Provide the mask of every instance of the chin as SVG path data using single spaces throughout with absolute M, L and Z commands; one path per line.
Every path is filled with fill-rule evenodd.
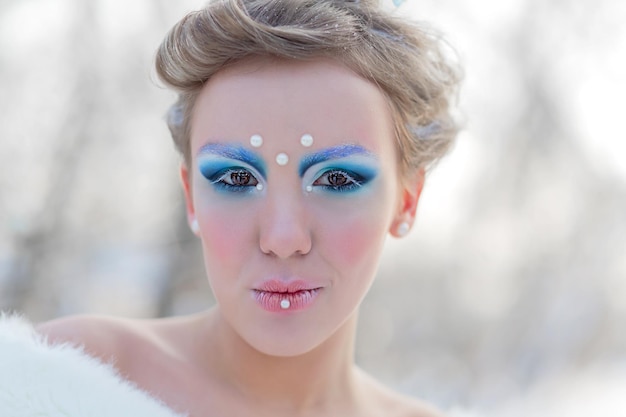
M 288 358 L 301 356 L 313 351 L 325 342 L 328 339 L 319 336 L 296 334 L 299 332 L 282 332 L 282 335 L 255 335 L 245 338 L 245 340 L 251 348 L 264 355 L 282 358 Z
M 345 320 L 334 322 L 326 322 L 322 319 L 293 322 L 287 325 L 284 322 L 282 326 L 257 327 L 250 332 L 240 333 L 251 348 L 265 355 L 284 358 L 296 357 L 308 354 L 324 347 L 339 347 L 352 346 L 354 332 L 353 330 L 356 326 L 356 314 L 351 314 Z

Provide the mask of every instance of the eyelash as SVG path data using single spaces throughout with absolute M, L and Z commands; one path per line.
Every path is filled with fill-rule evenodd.
M 316 178 L 312 185 L 314 186 L 321 187 L 326 190 L 333 192 L 347 192 L 355 190 L 361 187 L 366 182 L 366 178 L 353 172 L 342 169 L 331 169 L 326 171 Z M 336 185 L 319 183 L 325 179 L 328 183 L 328 177 L 334 174 L 338 174 L 344 176 L 347 184 Z
M 259 183 L 255 176 L 246 169 L 242 168 L 228 168 L 218 172 L 210 177 L 209 180 L 213 185 L 223 190 L 235 192 L 246 192 L 250 191 L 251 187 L 255 187 Z M 232 180 L 232 175 L 248 175 L 250 183 L 242 185 L 232 184 L 226 181 L 228 180 Z
M 343 169 L 338 169 L 334 168 L 324 172 L 313 181 L 312 186 L 316 187 L 320 187 L 324 190 L 338 193 L 356 190 L 363 186 L 368 180 L 364 177 L 354 172 Z M 248 192 L 259 183 L 255 176 L 248 170 L 244 168 L 228 168 L 219 171 L 208 178 L 210 183 L 222 190 L 226 191 L 243 193 Z M 227 181 L 232 181 L 232 176 L 237 174 L 244 175 L 248 175 L 250 183 L 242 185 L 233 184 Z M 329 177 L 334 174 L 345 178 L 345 184 L 333 185 L 329 183 Z

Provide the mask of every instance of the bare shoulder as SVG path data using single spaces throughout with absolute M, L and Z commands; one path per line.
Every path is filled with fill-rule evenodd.
M 433 405 L 419 399 L 398 393 L 385 386 L 368 375 L 363 372 L 362 377 L 367 387 L 368 397 L 369 401 L 373 402 L 371 409 L 381 410 L 384 415 L 398 417 L 446 417 L 446 414 Z
M 48 342 L 52 344 L 66 343 L 83 348 L 87 353 L 104 361 L 112 363 L 121 371 L 127 371 L 142 358 L 152 357 L 156 354 L 163 351 L 172 352 L 179 349 L 179 345 L 184 343 L 184 335 L 192 333 L 184 331 L 195 318 L 149 319 L 133 319 L 94 315 L 81 315 L 58 319 L 42 323 L 36 326 L 36 330 L 47 338 Z
M 421 400 L 400 394 L 395 392 L 390 391 L 386 395 L 386 401 L 389 408 L 395 410 L 394 415 L 398 417 L 447 417 L 444 413 L 433 405 Z
M 397 416 L 410 417 L 447 417 L 444 413 L 433 405 L 420 400 L 396 394 L 398 403 L 400 408 L 400 412 Z
M 130 325 L 129 320 L 111 317 L 92 315 L 81 315 L 61 318 L 38 324 L 35 329 L 45 337 L 50 344 L 68 344 L 83 348 L 89 354 L 107 361 L 115 359 L 120 347 L 130 331 Z

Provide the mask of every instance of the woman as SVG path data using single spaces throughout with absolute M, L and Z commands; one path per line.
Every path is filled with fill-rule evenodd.
M 413 224 L 426 168 L 445 152 L 457 132 L 448 105 L 458 80 L 454 67 L 447 64 L 437 38 L 423 28 L 387 14 L 370 1 L 308 0 L 219 0 L 187 16 L 172 29 L 156 54 L 158 76 L 180 95 L 167 120 L 176 145 L 182 156 L 181 175 L 190 227 L 201 241 L 209 281 L 218 305 L 194 316 L 154 320 L 131 320 L 97 317 L 73 317 L 42 324 L 38 330 L 53 342 L 84 346 L 85 352 L 112 364 L 120 375 L 176 412 L 191 416 L 439 416 L 432 406 L 391 392 L 355 366 L 353 355 L 358 309 L 373 280 L 385 238 L 406 236 Z

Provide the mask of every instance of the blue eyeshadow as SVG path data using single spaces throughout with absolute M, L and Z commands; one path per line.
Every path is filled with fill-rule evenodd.
M 264 162 L 261 157 L 254 152 L 246 148 L 241 145 L 233 144 L 209 143 L 200 148 L 198 152 L 198 156 L 205 154 L 214 155 L 233 160 L 237 160 L 246 163 L 254 168 L 264 177 L 266 177 L 266 167 Z M 227 161 L 221 162 L 219 163 L 215 162 L 211 162 L 211 165 L 220 165 L 224 168 L 228 166 L 232 166 L 232 162 L 228 163 Z M 207 165 L 206 161 L 205 163 L 200 163 L 200 170 L 203 171 L 203 166 Z
M 341 170 L 357 175 L 359 178 L 365 182 L 367 182 L 373 179 L 377 175 L 378 171 L 374 167 L 366 166 L 362 164 L 357 163 L 353 163 L 346 161 L 342 161 L 330 165 L 324 168 L 324 171 Z
M 372 155 L 369 151 L 360 145 L 350 144 L 341 145 L 329 148 L 313 153 L 305 155 L 301 160 L 299 167 L 299 174 L 301 178 L 307 170 L 312 166 L 319 163 L 331 160 L 343 158 L 356 155 Z

